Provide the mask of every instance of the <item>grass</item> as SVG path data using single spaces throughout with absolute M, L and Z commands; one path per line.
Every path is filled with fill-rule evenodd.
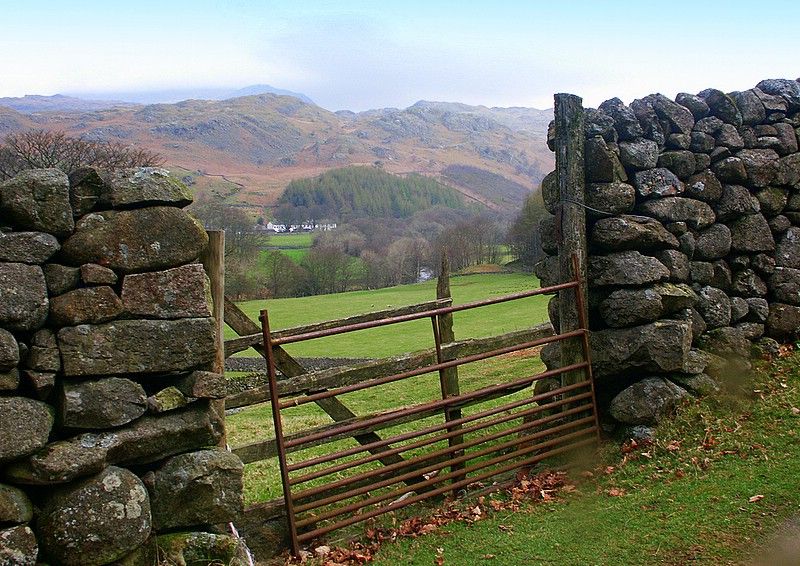
M 269 244 L 271 248 L 278 249 L 305 248 L 311 248 L 314 239 L 319 233 L 303 232 L 297 232 L 295 233 L 271 233 Z
M 384 545 L 377 555 L 375 564 L 432 564 L 439 556 L 446 565 L 503 564 L 615 565 L 696 564 L 798 564 L 800 556 L 782 557 L 779 538 L 787 522 L 800 515 L 800 491 L 796 482 L 800 474 L 800 410 L 800 355 L 795 355 L 760 366 L 744 396 L 729 394 L 684 405 L 677 418 L 658 428 L 654 444 L 637 446 L 610 442 L 598 453 L 598 465 L 589 479 L 577 479 L 577 491 L 550 503 L 532 504 L 521 512 L 500 512 L 474 524 L 454 523 L 431 535 Z
M 422 302 L 435 298 L 435 281 L 392 288 L 321 296 L 267 301 L 273 325 L 282 327 L 346 316 L 392 306 Z M 324 357 L 378 357 L 424 349 L 434 346 L 430 321 L 424 320 L 370 331 L 362 331 L 287 348 L 292 353 L 299 356 Z M 494 335 L 531 326 L 545 320 L 547 297 L 540 296 L 510 303 L 491 306 L 455 315 L 454 329 L 457 338 Z M 438 375 L 428 374 L 381 387 L 339 396 L 355 414 L 362 415 L 440 398 Z M 537 354 L 530 357 L 510 355 L 460 367 L 459 374 L 462 391 L 469 391 L 492 384 L 505 382 L 543 369 Z M 493 274 L 456 277 L 450 281 L 455 303 L 462 303 L 537 287 L 539 282 L 532 276 L 516 274 Z M 263 403 L 227 416 L 228 439 L 233 447 L 269 438 L 273 435 L 271 409 Z M 248 504 L 282 496 L 276 459 L 246 465 L 245 471 L 245 497 Z M 286 433 L 330 423 L 330 418 L 312 403 L 283 412 L 283 421 Z M 350 446 L 355 441 L 347 440 L 300 453 L 303 459 L 315 456 L 329 450 Z M 398 433 L 438 421 L 434 418 L 416 424 L 402 425 L 388 430 L 385 434 Z M 265 302 L 253 301 L 240 305 L 253 319 Z M 467 409 L 464 414 L 491 406 L 485 404 Z M 516 395 L 531 395 L 529 391 Z
M 272 328 L 277 329 L 350 316 L 367 312 L 434 300 L 436 295 L 436 281 L 371 290 L 307 297 L 243 302 L 238 305 L 255 321 L 261 309 L 268 309 Z M 288 353 L 302 357 L 383 357 L 432 347 L 433 341 L 430 321 L 419 320 L 389 327 L 355 332 L 287 346 Z M 454 315 L 454 327 L 457 339 L 495 335 L 529 327 L 546 320 L 548 297 L 538 296 L 527 299 L 472 310 Z M 451 288 L 454 304 L 461 304 L 539 287 L 539 281 L 532 275 L 516 273 L 501 274 L 482 274 L 451 278 Z M 226 338 L 234 338 L 234 334 L 229 329 Z M 257 355 L 252 352 L 243 355 Z

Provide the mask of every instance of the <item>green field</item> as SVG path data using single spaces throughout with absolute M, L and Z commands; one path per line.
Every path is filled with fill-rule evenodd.
M 281 249 L 294 248 L 310 248 L 317 234 L 309 232 L 298 232 L 294 233 L 270 233 L 270 239 L 269 243 L 271 248 Z
M 436 295 L 436 280 L 422 283 L 372 290 L 306 297 L 243 302 L 238 305 L 254 320 L 258 320 L 258 312 L 267 308 L 273 330 L 434 300 Z M 362 331 L 287 346 L 287 350 L 294 355 L 304 357 L 346 357 L 350 358 L 383 357 L 427 348 L 434 345 L 430 320 L 419 320 L 389 327 Z M 537 296 L 532 298 L 475 309 L 454 315 L 454 328 L 457 339 L 490 336 L 530 327 L 547 320 L 547 296 Z M 454 304 L 462 304 L 539 287 L 538 279 L 531 275 L 516 273 L 470 275 L 451 278 L 451 288 Z M 228 329 L 227 338 L 235 337 L 234 333 Z M 251 351 L 242 355 L 257 355 Z
M 435 298 L 435 281 L 377 290 L 310 297 L 247 302 L 240 305 L 254 320 L 260 308 L 268 308 L 275 329 L 342 317 L 380 309 L 418 303 Z M 427 319 L 388 327 L 356 332 L 288 347 L 289 352 L 302 357 L 380 357 L 433 347 L 431 323 Z M 454 328 L 457 339 L 495 335 L 532 326 L 546 319 L 547 296 L 539 296 L 510 303 L 490 306 L 456 314 Z M 359 416 L 440 398 L 439 374 L 428 374 L 376 388 L 340 396 L 340 400 Z M 463 366 L 459 370 L 461 390 L 465 392 L 541 371 L 542 365 L 536 353 L 525 356 L 512 355 Z M 455 304 L 460 304 L 538 287 L 538 281 L 530 275 L 512 274 L 491 274 L 454 277 L 450 282 Z M 273 435 L 271 410 L 267 404 L 250 407 L 227 417 L 229 444 L 237 446 L 269 438 Z M 276 459 L 246 465 L 245 470 L 245 496 L 248 503 L 267 500 L 282 495 Z M 283 411 L 284 427 L 287 433 L 330 423 L 330 418 L 313 404 L 309 404 Z M 298 453 L 304 458 L 312 457 L 328 450 L 350 446 L 353 441 L 348 440 Z M 440 422 L 441 417 L 432 417 L 414 424 L 401 425 L 385 431 L 386 435 Z M 488 404 L 467 408 L 465 414 L 487 408 Z M 511 401 L 511 396 L 489 404 Z M 531 395 L 529 389 L 514 395 Z

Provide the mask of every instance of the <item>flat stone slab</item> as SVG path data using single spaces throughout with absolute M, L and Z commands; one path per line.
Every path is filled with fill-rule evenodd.
M 189 318 L 176 320 L 119 320 L 99 325 L 84 325 L 62 328 L 57 335 L 62 357 L 65 376 L 91 376 L 114 375 L 129 373 L 156 373 L 191 369 L 213 361 L 215 354 L 215 321 L 211 318 Z
M 196 259 L 207 244 L 208 238 L 204 229 L 200 223 L 183 210 L 170 207 L 150 207 L 136 210 L 116 211 L 106 211 L 85 215 L 78 223 L 74 234 L 63 243 L 61 256 L 66 263 L 77 266 L 89 263 L 96 263 L 123 273 L 134 273 L 164 269 L 186 264 Z
M 210 284 L 201 264 L 190 264 L 163 271 L 128 275 L 123 279 L 122 298 L 125 311 L 130 314 L 139 317 L 166 319 L 205 317 L 211 316 L 210 307 Z
M 0 326 L 13 331 L 32 331 L 41 327 L 44 323 L 48 313 L 49 305 L 46 281 L 41 267 L 22 263 L 0 263 Z

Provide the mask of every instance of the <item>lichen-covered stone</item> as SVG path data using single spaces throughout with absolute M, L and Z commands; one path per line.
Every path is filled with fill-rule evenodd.
M 688 396 L 687 392 L 681 387 L 662 377 L 649 377 L 628 387 L 621 392 L 611 401 L 609 409 L 611 416 L 618 421 L 627 424 L 655 424 L 659 422 L 665 417 L 673 413 L 681 401 Z
M 697 121 L 706 117 L 710 111 L 708 104 L 701 97 L 687 93 L 679 93 L 676 97 L 676 102 L 688 109 Z
M 47 316 L 49 305 L 46 283 L 41 267 L 19 263 L 0 263 L 0 327 L 15 331 L 34 331 L 43 325 Z
M 4 391 L 8 392 L 17 390 L 20 384 L 20 375 L 19 371 L 16 367 L 8 370 L 0 370 L 0 391 Z
M 738 127 L 742 125 L 742 116 L 733 99 L 728 95 L 717 89 L 710 88 L 702 91 L 697 95 L 709 105 L 710 113 L 727 123 Z
M 44 275 L 48 292 L 50 296 L 56 296 L 76 288 L 80 280 L 80 268 L 65 266 L 59 264 L 49 263 L 43 266 Z
M 149 497 L 145 487 L 136 475 L 122 468 L 109 467 L 99 474 L 76 484 L 55 491 L 45 504 L 37 523 L 43 555 L 52 562 L 65 565 L 103 565 L 123 557 L 140 545 L 149 537 L 152 525 Z
M 0 231 L 0 261 L 33 264 L 40 264 L 45 262 L 57 252 L 60 248 L 58 241 L 53 235 L 42 232 L 14 232 L 6 233 Z
M 752 322 L 757 322 L 761 323 L 766 322 L 769 314 L 769 305 L 766 299 L 758 297 L 749 297 L 744 299 L 748 305 L 748 311 L 746 320 Z
M 742 116 L 742 123 L 746 125 L 753 125 L 762 123 L 766 118 L 766 110 L 763 103 L 752 89 L 742 92 L 734 92 L 730 93 L 731 98 L 733 99 Z
M 779 302 L 793 305 L 800 306 L 800 269 L 796 269 L 784 267 L 776 267 L 774 274 L 768 279 L 768 287 L 773 297 Z
M 46 328 L 38 331 L 34 334 L 30 344 L 30 350 L 26 362 L 26 367 L 35 371 L 48 372 L 58 372 L 61 368 L 60 354 L 57 346 L 57 342 L 54 333 L 50 330 Z
M 731 321 L 734 322 L 740 321 L 743 318 L 749 313 L 749 306 L 746 299 L 741 297 L 736 296 L 730 297 L 731 311 Z
M 633 177 L 633 183 L 639 195 L 643 197 L 654 196 L 670 196 L 679 194 L 683 192 L 685 188 L 684 184 L 674 173 L 667 169 L 663 168 L 654 168 L 635 173 Z
M 766 94 L 780 97 L 786 101 L 788 110 L 793 111 L 800 110 L 800 84 L 796 81 L 788 79 L 768 79 L 760 81 L 756 87 Z
M 50 407 L 42 402 L 24 397 L 0 397 L 0 463 L 11 461 L 34 453 L 46 444 L 54 422 L 52 411 Z
M 775 249 L 775 244 L 773 236 L 766 219 L 762 214 L 751 214 L 739 218 L 730 222 L 729 226 L 731 234 L 731 249 L 736 252 L 759 253 L 757 252 L 771 251 Z
M 598 109 L 611 117 L 614 121 L 614 126 L 618 134 L 620 140 L 629 140 L 641 137 L 644 133 L 634 112 L 628 107 L 618 98 L 613 98 L 600 104 Z
M 684 196 L 710 203 L 715 202 L 721 198 L 722 194 L 722 185 L 716 177 L 711 171 L 705 170 L 688 178 L 685 184 Z
M 654 290 L 649 288 L 641 289 L 618 289 L 614 291 L 600 303 L 599 311 L 605 323 L 612 327 L 625 327 L 638 325 L 654 321 L 660 318 L 664 311 L 660 295 Z
M 756 193 L 756 197 L 760 205 L 760 210 L 766 217 L 773 217 L 781 213 L 787 204 L 788 198 L 788 190 L 778 187 L 766 187 Z
M 0 328 L 0 371 L 7 371 L 17 366 L 20 360 L 18 343 L 12 333 Z
M 61 421 L 65 427 L 88 429 L 102 429 L 113 428 L 124 425 L 142 416 L 146 410 L 147 396 L 141 385 L 128 379 L 116 377 L 108 377 L 103 379 L 78 382 L 66 381 L 63 384 L 60 407 Z
M 13 227 L 18 229 L 44 232 L 60 237 L 69 235 L 75 226 L 69 201 L 69 182 L 66 174 L 57 169 L 34 169 L 21 172 L 13 178 L 0 184 L 0 208 L 11 222 Z
M 19 525 L 5 529 L 0 529 L 0 563 L 4 566 L 33 566 L 37 564 L 38 548 L 36 537 L 28 525 Z
M 669 278 L 669 270 L 655 258 L 643 255 L 637 251 L 626 251 L 600 256 L 590 256 L 588 263 L 588 276 L 593 285 L 599 286 L 612 285 L 630 286 L 635 285 L 642 285 L 663 280 Z
M 206 371 L 195 371 L 190 374 L 178 380 L 175 385 L 185 396 L 193 398 L 207 398 L 220 399 L 225 397 L 227 392 L 227 382 L 224 374 L 215 373 Z M 555 295 L 552 299 L 558 299 Z
M 724 185 L 721 196 L 718 201 L 714 206 L 714 210 L 719 222 L 726 222 L 744 215 L 757 214 L 760 210 L 760 204 L 757 198 L 752 195 L 745 187 L 738 185 Z
M 594 331 L 591 335 L 592 359 L 595 376 L 600 378 L 637 371 L 642 371 L 662 373 L 680 371 L 686 366 L 692 341 L 692 335 L 689 322 L 674 320 L 660 320 L 649 324 L 635 327 Z
M 118 281 L 118 277 L 112 269 L 93 263 L 88 263 L 80 266 L 81 279 L 85 285 L 116 285 Z
M 628 141 L 621 141 L 619 144 L 620 153 L 619 158 L 623 166 L 629 169 L 636 170 L 645 170 L 654 168 L 657 164 L 659 155 L 658 143 L 644 138 L 636 138 Z
M 173 386 L 169 386 L 159 391 L 153 395 L 147 398 L 147 407 L 150 412 L 155 413 L 162 413 L 174 410 L 186 406 L 188 401 L 181 391 L 177 388 Z
M 65 376 L 114 375 L 121 373 L 155 373 L 190 369 L 213 361 L 215 349 L 214 342 L 215 326 L 212 318 L 191 318 L 171 321 L 161 320 L 119 320 L 100 325 L 83 325 L 60 329 L 58 336 Z
M 797 336 L 800 331 L 800 307 L 776 302 L 769 304 L 769 312 L 766 332 L 768 336 L 780 340 L 784 340 L 791 339 Z
M 712 155 L 712 171 L 719 180 L 724 183 L 735 184 L 740 184 L 747 181 L 747 171 L 742 160 L 737 157 L 726 157 L 716 160 L 713 152 Z
M 800 268 L 800 227 L 790 227 L 780 239 L 776 247 L 775 254 L 775 264 L 778 266 L 794 268 Z
M 13 486 L 0 484 L 0 524 L 20 524 L 29 522 L 33 516 L 33 507 L 31 502 L 23 491 Z M 1 565 L 3 560 L 0 560 Z
M 693 229 L 698 230 L 710 226 L 716 219 L 715 213 L 707 203 L 693 199 L 681 197 L 665 197 L 646 201 L 639 205 L 639 209 L 643 214 L 656 218 L 662 222 L 685 222 Z
M 725 257 L 729 253 L 731 246 L 731 233 L 729 228 L 725 224 L 717 223 L 702 231 L 699 232 L 695 240 L 695 253 L 694 258 L 701 260 L 710 261 Z
M 74 234 L 62 245 L 62 259 L 73 265 L 96 263 L 126 273 L 133 273 L 171 268 L 188 263 L 197 258 L 207 243 L 207 236 L 202 226 L 188 214 L 181 209 L 169 207 L 152 207 L 127 211 L 107 211 L 89 214 L 80 220 Z
M 225 523 L 235 521 L 243 509 L 242 488 L 243 463 L 236 455 L 221 449 L 212 449 L 183 454 L 170 458 L 154 475 L 152 484 L 153 518 L 155 529 L 160 530 L 191 527 L 196 525 Z
M 747 182 L 754 187 L 765 187 L 773 183 L 778 173 L 778 154 L 774 150 L 768 149 L 743 149 L 736 154 L 744 166 L 747 176 Z
M 129 275 L 123 279 L 122 300 L 126 312 L 137 317 L 168 319 L 202 317 L 211 316 L 210 307 L 210 284 L 201 264 L 192 264 L 163 271 Z
M 70 291 L 50 299 L 50 322 L 57 327 L 70 326 L 85 324 L 98 324 L 114 320 L 123 310 L 122 302 L 113 289 L 107 286 L 81 288 Z
M 7 470 L 8 480 L 21 484 L 44 485 L 68 482 L 85 475 L 96 473 L 109 464 L 130 465 L 148 464 L 176 454 L 215 445 L 221 436 L 224 426 L 220 418 L 206 401 L 198 401 L 183 409 L 154 416 L 146 415 L 122 427 L 113 430 L 80 434 L 67 440 L 50 443 L 30 457 L 13 463 Z
M 99 201 L 101 205 L 117 208 L 127 208 L 158 205 L 167 205 L 179 207 L 184 207 L 192 202 L 191 193 L 184 184 L 171 176 L 168 170 L 156 167 L 140 167 L 140 168 L 105 170 L 97 170 L 98 175 L 102 181 L 103 185 Z
M 708 328 L 716 328 L 730 325 L 731 319 L 731 312 L 730 301 L 727 295 L 721 290 L 714 287 L 707 286 L 700 289 L 698 294 L 699 300 L 696 307 L 702 316 L 706 323 Z
M 732 282 L 732 293 L 746 298 L 751 297 L 764 297 L 767 293 L 767 287 L 763 280 L 751 269 L 746 269 L 734 274 Z
M 626 181 L 627 175 L 616 153 L 608 146 L 601 136 L 596 136 L 586 140 L 584 149 L 585 161 L 585 173 L 587 181 L 592 182 L 603 182 Z
M 680 179 L 684 180 L 689 178 L 695 171 L 696 167 L 696 163 L 694 155 L 691 151 L 684 150 L 662 152 L 658 158 L 658 167 L 666 168 L 675 174 Z
M 587 185 L 585 193 L 585 203 L 587 207 L 586 213 L 588 217 L 605 217 L 605 214 L 600 214 L 595 211 L 599 211 L 610 214 L 625 214 L 633 210 L 635 203 L 635 188 L 629 184 L 617 181 L 610 183 L 592 183 Z
M 595 224 L 591 232 L 590 241 L 593 245 L 603 250 L 610 251 L 636 250 L 645 251 L 665 249 L 669 248 L 674 249 L 678 248 L 678 240 L 659 222 L 651 218 L 641 216 L 622 215 L 613 217 L 600 219 Z
M 656 255 L 657 259 L 669 270 L 669 280 L 675 282 L 685 282 L 689 280 L 689 258 L 683 252 L 676 250 L 665 250 L 660 252 Z

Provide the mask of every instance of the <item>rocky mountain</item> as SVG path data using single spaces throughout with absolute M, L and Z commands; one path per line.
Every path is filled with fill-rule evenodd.
M 57 94 L 52 96 L 32 95 L 26 95 L 22 97 L 10 97 L 0 98 L 0 105 L 23 113 L 28 113 L 62 111 L 87 111 L 100 110 L 120 106 L 131 106 L 131 103 L 123 102 L 119 100 L 90 100 Z
M 500 211 L 514 211 L 554 165 L 552 155 L 546 147 L 546 128 L 553 112 L 526 108 L 491 108 L 453 103 L 421 101 L 405 109 L 388 108 L 361 112 L 332 112 L 290 95 L 260 94 L 220 100 L 187 100 L 179 103 L 87 108 L 61 108 L 29 114 L 0 106 L 0 135 L 29 128 L 59 129 L 76 136 L 141 145 L 165 155 L 167 165 L 201 192 L 212 191 L 225 196 L 229 202 L 257 207 L 273 205 L 289 180 L 317 175 L 328 169 L 352 165 L 372 165 L 397 174 L 418 173 L 431 176 L 457 189 L 468 199 Z

